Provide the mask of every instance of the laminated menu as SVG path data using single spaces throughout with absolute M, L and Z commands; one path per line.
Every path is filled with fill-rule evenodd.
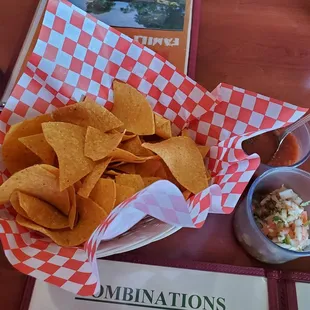
M 297 272 L 291 272 L 259 268 L 226 265 L 202 262 L 144 258 L 127 254 L 123 254 L 112 258 L 98 262 L 100 276 L 102 283 L 98 294 L 86 297 L 74 295 L 59 288 L 46 283 L 42 283 L 33 279 L 28 280 L 21 309 L 26 310 L 37 310 L 41 309 L 43 301 L 48 305 L 50 310 L 58 310 L 66 308 L 99 310 L 103 308 L 109 310 L 121 307 L 131 309 L 148 309 L 152 308 L 169 309 L 229 310 L 239 309 L 280 310 L 284 309 L 295 310 L 308 310 L 309 298 L 307 293 L 309 288 L 309 274 Z

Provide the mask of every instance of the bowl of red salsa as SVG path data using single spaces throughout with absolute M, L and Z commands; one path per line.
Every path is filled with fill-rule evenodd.
M 261 157 L 261 164 L 256 172 L 256 175 L 260 175 L 267 170 L 276 167 L 298 167 L 306 161 L 310 155 L 310 125 L 307 123 L 288 135 L 284 140 L 274 158 L 272 158 L 275 151 L 277 149 L 278 141 L 277 135 L 275 131 L 271 131 L 251 138 L 243 141 L 242 146 L 245 152 L 250 155 L 256 153 Z

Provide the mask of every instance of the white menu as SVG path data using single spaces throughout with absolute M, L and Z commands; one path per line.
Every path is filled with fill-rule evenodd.
M 36 280 L 29 308 L 31 310 L 128 310 L 158 309 L 171 310 L 197 309 L 202 310 L 268 310 L 267 278 L 255 276 L 239 275 L 184 269 L 154 266 L 105 260 L 98 260 L 101 282 L 101 290 L 97 296 L 84 297 L 76 296 L 59 288 Z
M 310 308 L 310 283 L 301 283 L 297 282 L 296 285 L 297 300 L 298 306 L 298 310 L 309 310 Z

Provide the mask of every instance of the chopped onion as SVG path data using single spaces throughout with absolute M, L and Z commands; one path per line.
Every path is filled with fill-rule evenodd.
M 297 226 L 295 228 L 295 236 L 299 242 L 300 241 L 302 240 L 302 228 L 303 227 Z
M 279 194 L 280 198 L 285 199 L 289 199 L 293 197 L 295 193 L 294 193 L 292 189 L 287 189 L 281 192 L 279 192 Z
M 300 205 L 301 204 L 303 200 L 299 197 L 298 196 L 292 200 L 298 205 Z
M 262 199 L 260 203 L 258 202 L 254 205 L 253 212 L 257 223 L 260 224 L 260 228 L 263 229 L 263 233 L 276 244 L 284 248 L 296 251 L 302 251 L 310 245 L 309 234 L 309 226 L 310 220 L 307 222 L 307 217 L 304 213 L 304 206 L 310 204 L 310 201 L 304 202 L 292 189 L 288 189 L 283 186 L 281 188 L 273 191 Z
M 301 219 L 297 219 L 296 221 L 295 219 L 295 225 L 298 226 L 302 226 L 302 224 L 303 224 Z

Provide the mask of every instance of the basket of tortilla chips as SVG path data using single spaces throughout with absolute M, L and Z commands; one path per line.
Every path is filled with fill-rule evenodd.
M 242 151 L 241 144 L 244 139 L 294 122 L 307 111 L 301 108 L 229 85 L 221 85 L 211 94 L 158 55 L 89 15 L 66 1 L 49 0 L 37 43 L 22 75 L 14 89 L 0 117 L 1 146 L 0 235 L 5 254 L 12 265 L 22 272 L 80 295 L 92 295 L 99 287 L 96 258 L 131 250 L 165 237 L 183 227 L 200 228 L 204 223 L 208 213 L 231 213 L 259 163 L 259 158 L 256 154 L 249 156 Z

